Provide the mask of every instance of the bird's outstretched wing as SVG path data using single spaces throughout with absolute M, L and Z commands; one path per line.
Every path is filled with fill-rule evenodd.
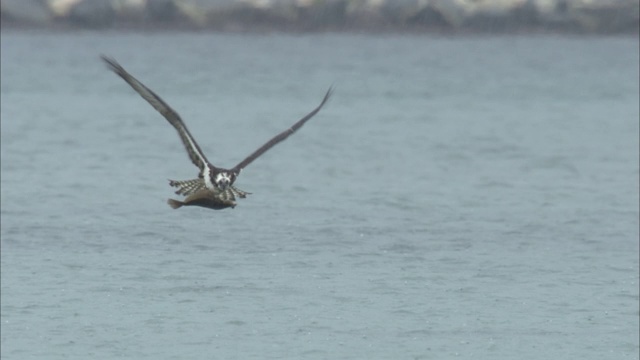
M 185 147 L 192 162 L 202 171 L 207 166 L 208 162 L 204 154 L 190 133 L 178 114 L 157 95 L 125 70 L 118 62 L 111 58 L 102 55 L 101 58 L 105 61 L 109 68 L 123 79 L 143 98 L 150 103 L 152 107 L 164 116 L 168 121 L 177 131 Z
M 332 92 L 332 88 L 329 88 L 322 101 L 316 108 L 294 124 L 291 127 L 275 136 L 243 160 L 231 170 L 238 175 L 241 170 L 274 146 L 287 138 L 299 129 L 321 109 L 329 98 Z

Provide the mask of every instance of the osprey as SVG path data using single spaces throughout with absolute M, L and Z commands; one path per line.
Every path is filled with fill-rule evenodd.
M 177 188 L 176 194 L 186 196 L 183 202 L 170 198 L 167 203 L 175 209 L 185 206 L 199 206 L 217 210 L 236 206 L 235 197 L 244 198 L 250 193 L 241 190 L 234 186 L 236 180 L 242 169 L 248 165 L 271 148 L 287 138 L 300 128 L 320 110 L 331 95 L 332 89 L 328 90 L 320 104 L 312 111 L 292 125 L 291 127 L 275 136 L 231 169 L 218 168 L 209 162 L 182 120 L 179 115 L 156 94 L 130 74 L 119 64 L 113 59 L 102 56 L 108 67 L 123 79 L 143 98 L 156 110 L 165 117 L 170 124 L 176 129 L 184 145 L 191 160 L 200 170 L 197 179 L 179 181 L 169 180 L 170 186 Z

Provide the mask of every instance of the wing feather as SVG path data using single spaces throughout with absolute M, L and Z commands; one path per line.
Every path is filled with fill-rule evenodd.
M 238 175 L 242 169 L 243 169 L 260 156 L 277 144 L 285 140 L 286 139 L 300 128 L 318 112 L 324 105 L 332 94 L 332 88 L 329 88 L 322 101 L 316 108 L 292 125 L 291 127 L 275 136 L 243 160 L 231 170 Z
M 118 62 L 111 58 L 102 55 L 101 58 L 105 61 L 109 68 L 123 79 L 143 98 L 156 110 L 165 117 L 168 121 L 177 131 L 183 143 L 192 162 L 202 171 L 208 162 L 204 154 L 189 131 L 177 112 L 175 111 L 167 104 L 155 93 L 126 71 Z

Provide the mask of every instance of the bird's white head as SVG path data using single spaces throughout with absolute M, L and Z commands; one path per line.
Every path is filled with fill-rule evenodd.
M 217 174 L 213 180 L 214 183 L 218 189 L 223 191 L 227 189 L 229 185 L 231 185 L 232 181 L 232 177 L 229 173 L 225 171 L 226 172 L 221 172 Z

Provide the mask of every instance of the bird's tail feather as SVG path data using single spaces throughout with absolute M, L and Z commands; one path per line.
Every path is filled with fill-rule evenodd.
M 178 188 L 178 190 L 174 192 L 179 195 L 187 196 L 200 190 L 206 187 L 203 180 L 199 178 L 196 179 L 179 181 L 169 180 L 170 186 Z
M 246 192 L 237 188 L 232 185 L 230 187 L 232 193 L 237 196 L 241 198 L 246 198 L 246 195 L 252 194 L 248 192 Z

